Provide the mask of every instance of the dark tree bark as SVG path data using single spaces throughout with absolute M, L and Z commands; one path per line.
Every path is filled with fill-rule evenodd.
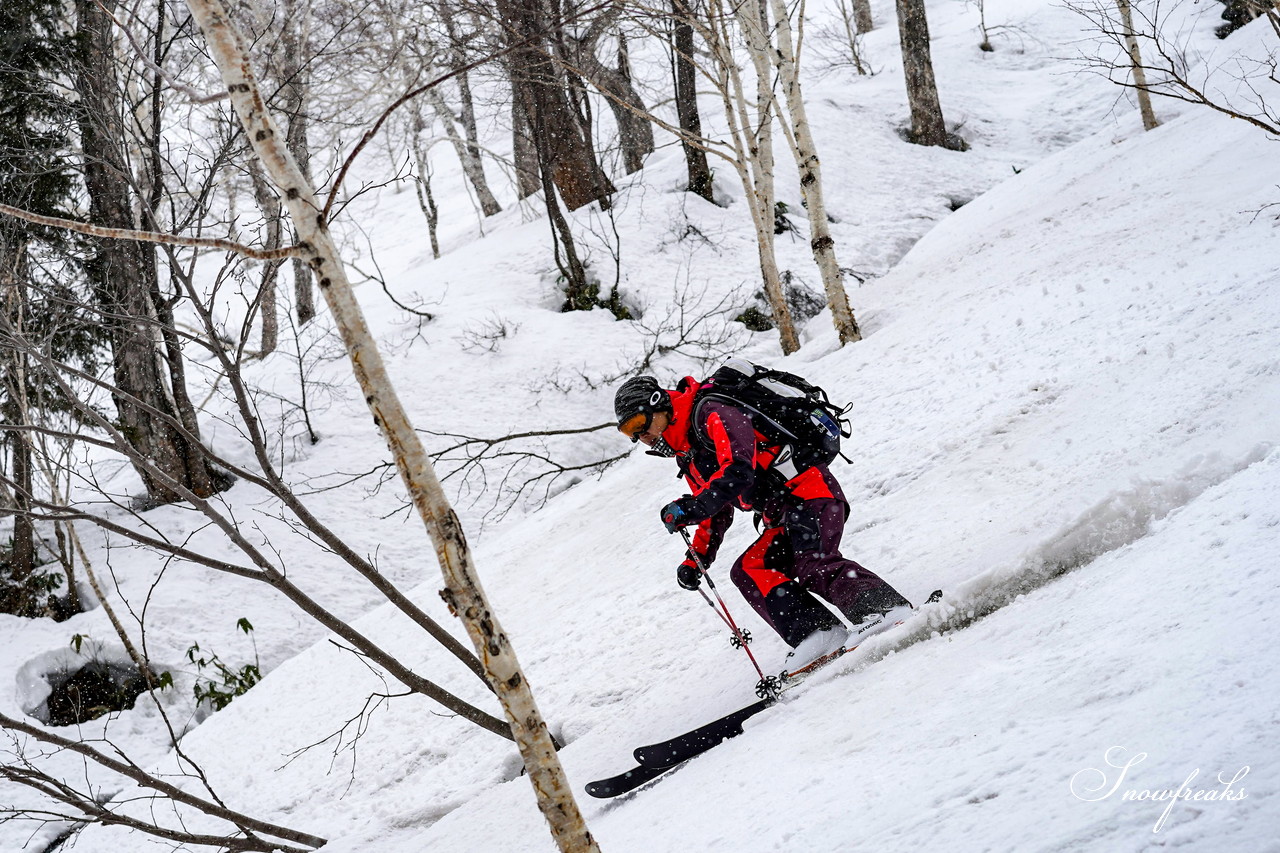
M 604 94 L 617 124 L 624 169 L 628 175 L 641 169 L 645 158 L 653 152 L 655 143 L 652 126 L 645 116 L 646 109 L 642 100 L 632 84 L 626 37 L 619 31 L 618 39 L 617 68 L 610 68 L 597 58 L 594 51 L 596 37 L 574 44 L 573 63 L 591 84 Z
M 7 432 L 13 485 L 12 502 L 13 517 L 12 544 L 8 560 L 8 579 L 12 582 L 7 601 L 0 595 L 0 612 L 26 613 L 34 606 L 35 598 L 25 582 L 35 569 L 35 545 L 34 530 L 29 514 L 31 506 L 31 451 L 21 431 Z M 6 311 L 10 323 L 21 326 L 26 312 L 25 261 L 27 242 L 24 236 L 15 229 L 0 230 L 0 296 L 3 300 L 0 310 Z M 23 425 L 25 421 L 26 357 L 24 353 L 10 349 L 4 352 L 2 399 L 0 415 L 6 425 Z
M 158 333 L 158 323 L 168 318 L 171 308 L 160 292 L 155 254 L 151 245 L 133 241 L 99 239 L 85 269 L 104 308 L 104 324 L 112 341 L 114 380 L 121 393 L 114 395 L 121 431 L 134 446 L 168 475 L 198 495 L 207 496 L 218 490 L 219 479 L 202 456 L 195 413 L 186 394 L 181 352 L 175 337 Z M 111 16 L 118 4 L 117 0 L 75 0 L 80 51 L 75 83 L 81 104 L 78 116 L 90 219 L 96 225 L 126 229 L 136 228 L 124 146 L 123 107 L 115 71 L 115 50 Z M 145 468 L 137 468 L 152 504 L 177 502 L 181 498 Z
M 519 85 L 513 76 L 512 83 L 512 118 L 514 161 L 518 194 L 518 198 L 522 200 L 538 192 L 542 187 L 537 151 L 533 141 L 533 133 L 531 124 L 525 112 L 523 97 L 517 91 Z
M 675 98 L 680 128 L 692 138 L 702 139 L 702 132 L 696 97 L 696 71 L 692 60 L 693 46 L 693 28 L 690 21 L 691 9 L 687 0 L 672 0 L 673 38 L 673 58 L 675 85 Z M 689 181 L 687 190 L 712 202 L 712 177 L 704 150 L 684 139 L 682 145 L 685 157 Z
M 13 542 L 9 560 L 10 580 L 22 584 L 36 569 L 35 532 L 30 516 L 32 487 L 32 464 L 31 449 L 21 432 L 10 433 L 11 459 L 14 484 Z M 35 603 L 32 595 L 28 605 Z M 26 590 L 29 596 L 32 590 Z M 15 354 L 15 358 L 22 357 Z
M 530 126 L 544 129 L 536 141 L 536 149 L 551 173 L 552 182 L 571 211 L 597 200 L 604 204 L 615 189 L 598 164 L 591 147 L 590 135 L 579 120 L 580 115 L 553 60 L 548 33 L 555 39 L 553 16 L 541 0 L 499 0 L 496 4 L 510 44 L 519 44 L 508 56 L 515 97 L 522 99 L 521 106 Z
M 863 34 L 871 31 L 874 27 L 872 11 L 870 0 L 852 0 L 853 16 L 857 34 Z
M 911 120 L 910 141 L 921 145 L 940 146 L 961 150 L 965 148 L 963 141 L 951 136 L 947 132 L 939 99 L 931 58 L 928 26 L 924 0 L 896 0 L 899 26 L 900 40 Z

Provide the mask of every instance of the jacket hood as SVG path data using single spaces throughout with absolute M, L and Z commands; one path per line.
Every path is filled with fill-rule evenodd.
M 690 449 L 689 430 L 694 398 L 703 385 L 691 376 L 687 376 L 678 383 L 676 389 L 667 391 L 672 404 L 672 421 L 661 435 L 668 445 L 678 453 L 685 453 Z

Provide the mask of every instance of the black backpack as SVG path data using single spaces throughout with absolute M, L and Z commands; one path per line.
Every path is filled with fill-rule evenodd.
M 792 460 L 798 471 L 820 464 L 829 464 L 840 454 L 840 439 L 851 437 L 851 424 L 846 415 L 853 404 L 842 408 L 831 402 L 825 390 L 793 374 L 756 365 L 745 360 L 734 358 L 724 364 L 707 380 L 708 386 L 699 391 L 695 399 L 691 421 L 692 426 L 699 424 L 698 409 L 704 401 L 715 400 L 740 408 L 750 415 L 754 426 L 769 442 L 791 449 L 778 455 L 773 468 Z M 697 435 L 705 445 L 705 436 Z

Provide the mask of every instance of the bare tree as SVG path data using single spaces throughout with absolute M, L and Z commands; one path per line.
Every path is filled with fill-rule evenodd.
M 261 344 L 258 356 L 263 358 L 275 351 L 278 344 L 279 330 L 276 283 L 279 270 L 284 263 L 282 259 L 264 262 L 256 303 L 256 311 L 261 317 Z M 266 247 L 273 250 L 281 245 L 283 213 L 281 203 L 266 178 L 258 161 L 250 159 L 247 164 L 251 179 L 255 199 L 263 215 L 266 232 Z
M 569 88 L 561 69 L 553 60 L 554 47 L 562 22 L 546 0 L 498 0 L 496 6 L 510 49 L 507 60 L 515 97 L 519 99 L 521 111 L 531 127 L 542 169 L 549 171 L 552 182 L 571 212 L 595 200 L 605 204 L 615 189 L 598 164 L 590 145 L 590 128 L 583 125 L 579 113 L 571 102 Z
M 468 69 L 468 39 L 458 24 L 451 0 L 439 0 L 431 5 L 444 27 L 447 39 L 448 70 L 453 71 L 458 93 L 459 110 L 456 118 L 437 87 L 426 93 L 433 109 L 444 126 L 446 134 L 454 148 L 466 178 L 475 192 L 484 216 L 492 216 L 503 210 L 489 187 L 481 157 L 470 76 Z M 418 49 L 418 60 L 425 65 L 430 65 L 420 43 L 411 37 L 408 44 Z M 455 123 L 461 124 L 464 132 L 459 136 Z
M 688 179 L 687 191 L 714 202 L 712 175 L 709 168 L 704 147 L 692 140 L 701 140 L 703 136 L 697 100 L 695 64 L 692 59 L 694 47 L 694 29 L 690 21 L 692 13 L 688 0 L 671 0 L 672 57 L 674 92 L 680 131 L 681 144 L 685 156 Z
M 312 20 L 310 0 L 284 0 L 280 16 L 280 50 L 268 54 L 276 58 L 275 72 L 280 82 L 281 110 L 287 118 L 286 143 L 305 178 L 311 180 L 311 149 L 308 137 L 310 98 L 308 68 L 312 58 L 308 44 Z M 311 270 L 301 258 L 293 260 L 294 300 L 298 322 L 304 326 L 314 318 L 316 312 Z
M 1134 29 L 1131 8 L 1129 0 L 1116 0 L 1128 56 L 1131 64 L 1135 89 L 1144 130 L 1152 130 L 1158 125 L 1152 106 L 1140 49 Z
M 942 111 L 932 64 L 928 25 L 924 0 L 896 0 L 900 40 L 907 94 L 911 115 L 911 126 L 908 136 L 910 142 L 921 145 L 939 146 L 963 151 L 967 146 L 959 137 L 948 133 Z
M 776 101 L 771 85 L 772 75 L 761 0 L 710 0 L 705 11 L 688 4 L 654 7 L 634 6 L 637 25 L 649 26 L 652 33 L 665 35 L 670 27 L 685 23 L 704 43 L 709 60 L 702 64 L 689 38 L 689 53 L 682 53 L 676 45 L 677 63 L 686 62 L 712 84 L 720 97 L 728 127 L 727 139 L 714 139 L 701 134 L 700 119 L 696 131 L 688 113 L 675 125 L 649 110 L 644 117 L 676 136 L 685 144 L 722 159 L 734 169 L 744 189 L 755 232 L 764 291 L 784 354 L 799 350 L 799 340 L 785 296 L 774 248 L 777 202 L 774 188 L 773 123 Z M 749 95 L 735 47 L 740 35 L 752 45 L 747 52 L 754 71 L 754 93 Z M 684 90 L 692 97 L 692 85 Z
M 151 819 L 135 817 L 101 800 L 101 792 L 86 784 L 78 788 L 74 781 L 45 771 L 18 746 L 12 759 L 0 765 L 0 777 L 43 794 L 53 805 L 42 809 L 21 808 L 6 810 L 5 819 L 24 818 L 41 821 L 91 821 L 130 828 L 152 836 L 181 844 L 217 847 L 224 850 L 299 853 L 327 844 L 326 839 L 264 821 L 226 807 L 211 790 L 209 798 L 195 795 L 160 777 L 146 772 L 128 760 L 93 747 L 83 741 L 69 739 L 0 713 L 0 727 L 12 735 L 24 735 L 37 743 L 76 755 L 135 783 L 155 798 L 190 807 L 228 823 L 235 828 L 222 835 L 203 834 L 161 825 L 152 815 Z
M 189 0 L 188 6 L 199 23 L 247 135 L 273 181 L 281 188 L 302 241 L 311 249 L 310 264 L 319 276 L 322 290 L 349 353 L 354 371 L 370 410 L 383 433 L 414 504 L 432 540 L 444 574 L 448 602 L 462 618 L 491 685 L 501 701 L 545 818 L 561 851 L 593 851 L 598 849 L 580 814 L 556 754 L 556 750 L 513 649 L 481 587 L 460 522 L 450 506 L 422 446 L 394 390 L 345 273 L 344 266 L 324 220 L 313 215 L 318 208 L 313 190 L 285 146 L 281 145 L 275 123 L 265 108 L 240 40 L 219 0 Z
M 835 242 L 830 232 L 818 154 L 808 121 L 806 108 L 801 88 L 797 50 L 799 39 L 793 37 L 788 10 L 783 0 L 771 0 L 775 21 L 770 54 L 780 79 L 785 101 L 786 113 L 778 112 L 800 175 L 800 185 L 810 225 L 810 244 L 815 262 L 819 269 L 835 327 L 841 344 L 861 341 L 861 333 L 850 307 L 843 283 L 843 275 L 835 254 Z
M 1104 0 L 1083 0 L 1068 7 L 1085 17 L 1097 35 L 1097 43 L 1082 58 L 1086 66 L 1126 89 L 1205 107 L 1232 118 L 1244 121 L 1271 135 L 1280 137 L 1280 80 L 1276 70 L 1280 65 L 1280 10 L 1267 10 L 1265 14 L 1278 42 L 1263 55 L 1236 57 L 1227 62 L 1209 61 L 1187 42 L 1187 35 L 1181 24 L 1169 21 L 1161 2 L 1143 6 L 1129 3 L 1129 20 L 1123 19 L 1118 6 Z M 1150 129 L 1144 114 L 1144 128 Z
M 738 154 L 739 176 L 747 193 L 753 216 L 765 292 L 784 355 L 799 350 L 799 339 L 787 304 L 774 249 L 776 198 L 774 183 L 773 125 L 775 105 L 768 54 L 770 47 L 763 0 L 711 0 L 704 38 L 709 46 L 730 129 L 731 139 Z M 748 107 L 735 55 L 732 48 L 731 20 L 736 20 L 743 35 L 754 71 L 756 94 L 753 113 Z
M 642 168 L 644 159 L 654 150 L 654 137 L 651 123 L 644 117 L 645 107 L 632 82 L 626 34 L 617 24 L 622 9 L 622 5 L 613 5 L 591 21 L 580 36 L 564 33 L 567 64 L 581 73 L 585 80 L 602 93 L 614 116 L 617 126 L 624 171 L 630 175 Z M 597 46 L 611 29 L 616 48 L 616 67 L 607 66 L 596 55 Z
M 150 319 L 171 310 L 161 295 L 154 251 L 143 243 L 102 240 L 87 270 L 109 306 L 116 384 L 126 392 L 116 400 L 120 421 L 130 440 L 170 478 L 204 497 L 228 484 L 206 462 L 199 449 L 199 426 L 186 389 L 183 357 L 170 338 L 159 343 L 149 335 Z M 139 200 L 127 178 L 132 172 L 122 150 L 127 137 L 121 116 L 123 108 L 115 64 L 116 47 L 112 29 L 115 0 L 76 0 L 77 30 L 83 47 L 75 83 L 82 105 L 79 118 L 85 182 L 90 202 L 90 218 L 102 226 L 128 229 L 135 226 L 134 205 Z M 159 504 L 181 500 L 179 494 L 145 469 L 138 469 L 150 501 Z

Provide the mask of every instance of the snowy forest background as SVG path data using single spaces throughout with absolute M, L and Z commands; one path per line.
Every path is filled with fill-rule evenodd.
M 1125 0 L 813 0 L 604 0 L 364 0 L 8 0 L 0 11 L 0 728 L 0 850 L 866 850 L 1280 850 L 1277 582 L 1280 565 L 1280 148 L 1280 3 Z M 681 493 L 670 465 L 634 452 L 612 425 L 612 389 L 629 375 L 703 376 L 732 354 L 802 374 L 853 406 L 854 434 L 835 470 L 853 504 L 844 549 L 918 602 L 940 587 L 945 597 L 815 677 L 722 746 L 619 800 L 591 801 L 582 785 L 632 766 L 632 750 L 749 703 L 756 675 L 698 599 L 674 585 L 683 547 L 661 529 L 656 509 Z M 774 670 L 787 650 L 733 595 L 728 602 Z M 713 575 L 755 537 L 740 520 Z

